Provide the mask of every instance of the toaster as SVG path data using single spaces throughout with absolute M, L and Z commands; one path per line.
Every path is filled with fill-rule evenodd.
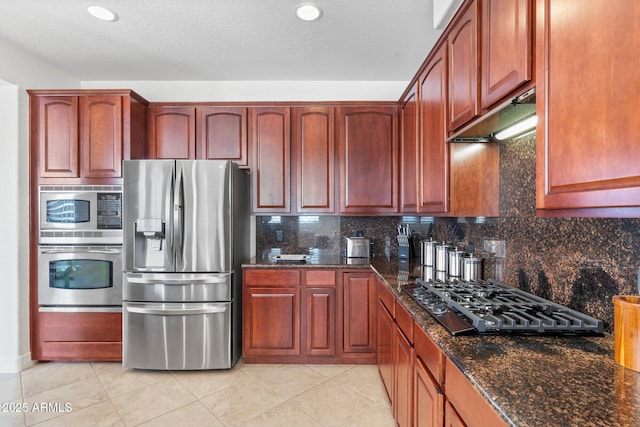
M 346 237 L 346 254 L 347 258 L 370 258 L 370 239 L 363 237 Z

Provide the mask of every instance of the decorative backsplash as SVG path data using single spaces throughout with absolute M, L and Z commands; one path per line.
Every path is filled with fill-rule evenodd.
M 638 294 L 638 268 L 640 264 L 640 219 L 572 218 L 540 218 L 535 216 L 535 135 L 500 143 L 500 216 L 493 218 L 441 218 L 406 216 L 388 217 L 286 216 L 256 217 L 256 249 L 258 254 L 278 248 L 282 253 L 307 253 L 311 247 L 332 255 L 341 255 L 344 248 L 344 237 L 361 234 L 372 239 L 372 254 L 397 257 L 397 224 L 409 224 L 414 234 L 415 254 L 419 256 L 419 240 L 433 235 L 434 240 L 457 244 L 466 250 L 472 242 L 478 252 L 483 248 L 483 238 L 506 240 L 506 259 L 502 262 L 484 254 L 483 275 L 485 279 L 496 278 L 496 264 L 500 267 L 503 282 L 604 320 L 606 331 L 612 332 L 613 318 L 612 295 Z

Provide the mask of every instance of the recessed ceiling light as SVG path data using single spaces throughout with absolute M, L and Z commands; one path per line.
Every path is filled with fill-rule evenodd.
M 296 16 L 300 19 L 304 21 L 314 21 L 320 18 L 322 14 L 322 10 L 317 6 L 311 3 L 301 3 L 295 7 L 294 11 Z
M 118 15 L 114 12 L 104 7 L 95 5 L 87 6 L 88 13 L 94 17 L 100 20 L 110 22 L 114 22 L 118 20 Z

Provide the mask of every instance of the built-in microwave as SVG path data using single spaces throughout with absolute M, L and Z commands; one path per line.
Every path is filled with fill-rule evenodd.
M 38 300 L 41 310 L 46 307 L 50 310 L 59 307 L 81 307 L 102 310 L 112 307 L 122 307 L 122 246 L 91 246 L 40 246 L 38 257 Z
M 122 186 L 118 185 L 106 186 L 39 186 L 39 244 L 113 244 L 122 245 L 123 241 L 122 222 Z

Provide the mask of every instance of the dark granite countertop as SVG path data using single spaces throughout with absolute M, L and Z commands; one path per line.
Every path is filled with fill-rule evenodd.
M 450 359 L 462 370 L 470 381 L 491 404 L 514 426 L 640 426 L 640 373 L 623 367 L 615 362 L 613 355 L 613 335 L 600 336 L 526 336 L 512 335 L 452 336 L 408 296 L 398 292 L 398 285 L 411 282 L 421 274 L 421 267 L 412 262 L 399 262 L 397 258 L 376 257 L 369 260 L 369 264 L 348 265 L 343 257 L 322 258 L 304 264 L 276 264 L 268 260 L 251 260 L 242 267 L 284 267 L 371 268 L 380 275 L 404 306 Z

